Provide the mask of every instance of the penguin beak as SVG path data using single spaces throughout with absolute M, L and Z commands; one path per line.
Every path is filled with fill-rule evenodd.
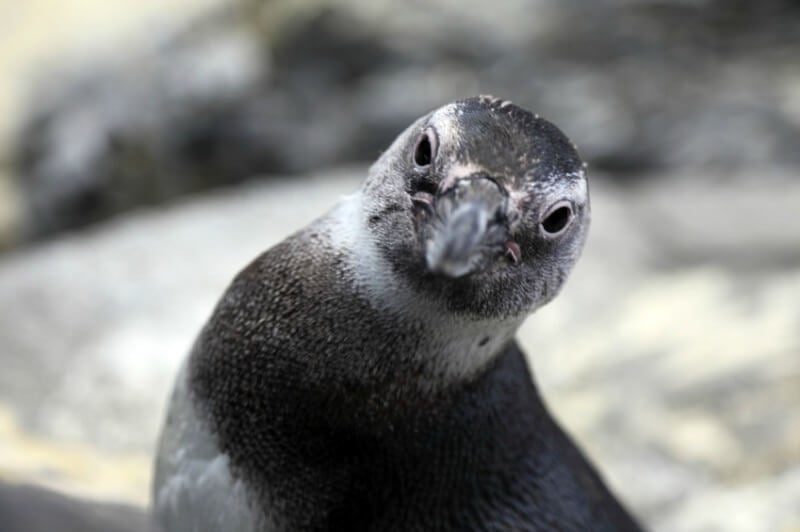
M 451 278 L 460 278 L 481 270 L 505 254 L 514 262 L 519 260 L 519 246 L 508 239 L 508 194 L 495 180 L 488 177 L 471 177 L 456 181 L 452 186 L 436 195 L 431 206 L 432 214 L 426 239 L 424 243 L 424 252 L 427 268 L 432 273 L 444 275 Z

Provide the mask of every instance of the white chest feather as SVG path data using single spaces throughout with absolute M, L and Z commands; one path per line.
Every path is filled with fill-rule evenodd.
M 417 353 L 417 356 L 431 359 L 440 368 L 442 373 L 456 379 L 464 377 L 482 368 L 514 335 L 525 316 L 508 319 L 481 319 L 460 318 L 452 315 L 442 305 L 417 293 L 401 278 L 380 254 L 371 236 L 364 227 L 361 219 L 363 198 L 360 192 L 344 198 L 329 215 L 327 221 L 331 243 L 346 253 L 349 261 L 349 268 L 359 289 L 369 298 L 376 309 L 384 309 L 397 315 L 426 324 L 428 338 L 425 351 Z
M 202 532 L 223 531 L 256 532 L 278 531 L 283 529 L 276 520 L 262 518 L 263 513 L 255 510 L 251 495 L 243 482 L 233 477 L 230 470 L 228 456 L 220 452 L 214 436 L 188 395 L 185 368 L 177 379 L 170 406 L 171 416 L 163 430 L 159 446 L 153 490 L 154 513 L 160 525 L 169 532 Z

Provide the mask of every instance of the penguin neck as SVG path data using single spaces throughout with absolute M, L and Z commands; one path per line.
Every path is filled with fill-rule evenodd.
M 414 354 L 417 361 L 424 363 L 431 380 L 431 386 L 471 379 L 479 373 L 510 343 L 526 316 L 515 316 L 507 318 L 481 318 L 453 314 L 441 303 L 419 295 L 393 269 L 365 231 L 362 219 L 362 196 L 360 192 L 344 198 L 329 215 L 331 223 L 330 239 L 334 247 L 346 257 L 347 265 L 345 273 L 358 291 L 375 311 L 375 315 L 389 316 L 397 323 L 409 324 L 418 337 Z

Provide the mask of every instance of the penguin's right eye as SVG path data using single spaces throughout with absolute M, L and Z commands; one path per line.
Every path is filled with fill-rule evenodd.
M 431 165 L 435 153 L 436 141 L 432 131 L 426 130 L 421 135 L 416 144 L 413 157 L 415 166 L 420 169 L 426 169 Z
M 557 236 L 564 232 L 567 227 L 574 218 L 574 213 L 572 207 L 568 201 L 561 201 L 551 207 L 540 224 L 545 236 L 552 238 Z

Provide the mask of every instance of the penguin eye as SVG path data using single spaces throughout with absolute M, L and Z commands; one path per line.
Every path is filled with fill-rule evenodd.
M 421 135 L 417 142 L 414 152 L 414 164 L 419 168 L 423 169 L 429 167 L 432 162 L 436 146 L 435 137 L 430 130 L 426 130 Z
M 562 233 L 573 219 L 574 215 L 572 207 L 570 203 L 566 201 L 561 201 L 552 206 L 541 222 L 540 225 L 545 235 L 552 238 Z

